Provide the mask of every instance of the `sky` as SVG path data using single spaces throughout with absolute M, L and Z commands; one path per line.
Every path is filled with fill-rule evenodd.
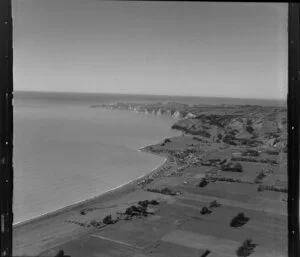
M 80 0 L 13 0 L 14 90 L 70 92 L 83 92 L 202 96 L 279 99 L 285 99 L 287 94 L 287 36 L 287 3 L 222 3 L 200 2 L 165 2 Z

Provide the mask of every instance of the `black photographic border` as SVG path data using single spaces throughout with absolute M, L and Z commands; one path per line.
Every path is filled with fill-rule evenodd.
M 0 193 L 0 227 L 1 231 L 0 242 L 1 256 L 12 256 L 12 231 L 13 213 L 12 209 L 13 191 L 13 89 L 13 41 L 12 0 L 0 0 Z M 300 4 L 288 2 L 288 94 L 287 98 L 288 112 L 288 257 L 296 257 L 300 256 L 299 237 L 299 159 L 299 140 L 300 128 L 299 124 L 300 118 L 300 103 L 300 20 L 299 16 L 300 10 Z M 133 0 L 123 0 L 127 2 Z

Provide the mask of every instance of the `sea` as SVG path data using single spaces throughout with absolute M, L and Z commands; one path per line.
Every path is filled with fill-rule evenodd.
M 165 138 L 179 135 L 179 133 L 170 129 L 174 119 L 165 115 L 140 114 L 128 111 L 102 109 L 89 107 L 97 104 L 123 102 L 149 103 L 164 102 L 177 102 L 191 104 L 215 105 L 222 104 L 245 104 L 274 106 L 285 105 L 285 101 L 273 100 L 221 98 L 140 95 L 69 93 L 30 92 L 15 92 L 13 101 L 14 109 L 14 150 L 13 154 L 14 176 L 14 195 L 13 199 L 14 225 L 21 223 L 102 194 L 127 183 L 150 172 L 163 163 L 164 159 L 157 156 L 139 151 L 142 146 L 158 143 Z

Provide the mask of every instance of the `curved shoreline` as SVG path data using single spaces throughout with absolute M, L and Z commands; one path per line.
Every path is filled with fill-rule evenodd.
M 117 194 L 123 191 L 130 190 L 134 191 L 139 183 L 151 176 L 157 172 L 159 172 L 162 167 L 168 162 L 168 158 L 160 155 L 156 155 L 164 159 L 163 160 L 162 163 L 156 167 L 151 170 L 150 172 L 128 181 L 120 185 L 109 190 L 92 197 L 86 199 L 58 209 L 50 212 L 46 213 L 40 215 L 27 220 L 21 221 L 17 223 L 13 224 L 13 229 L 19 228 L 26 225 L 53 217 L 57 216 L 62 213 L 72 211 L 75 209 L 83 208 L 85 205 L 90 203 L 112 195 Z M 143 152 L 143 149 L 147 147 L 147 145 L 138 149 L 138 151 Z M 150 153 L 145 151 L 144 153 Z

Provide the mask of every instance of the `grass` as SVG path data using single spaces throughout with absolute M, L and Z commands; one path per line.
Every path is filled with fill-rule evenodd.
M 247 218 L 243 212 L 238 213 L 231 221 L 230 224 L 231 227 L 240 227 L 247 223 L 250 219 L 248 216 Z
M 246 239 L 248 240 L 245 240 L 241 246 L 237 249 L 236 253 L 238 257 L 246 257 L 252 254 L 253 253 L 256 246 L 257 245 L 253 243 L 251 239 Z

